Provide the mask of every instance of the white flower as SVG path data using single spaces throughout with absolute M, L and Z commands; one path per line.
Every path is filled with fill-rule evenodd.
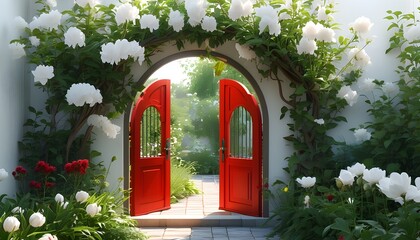
M 356 47 L 350 50 L 348 54 L 348 59 L 351 60 L 352 63 L 356 65 L 356 67 L 362 68 L 370 64 L 371 64 L 370 57 L 369 57 L 364 49 L 360 49 Z
M 120 25 L 128 21 L 133 21 L 133 23 L 134 23 L 136 19 L 140 19 L 139 10 L 138 8 L 128 3 L 126 3 L 121 5 L 116 8 L 115 18 L 117 25 Z
M 64 201 L 64 196 L 62 195 L 63 194 L 57 193 L 55 197 L 55 201 L 58 203 L 63 203 Z
M 52 235 L 48 233 L 49 234 L 45 234 L 40 238 L 37 240 L 58 240 L 57 236 L 53 235 Z
M 89 5 L 91 7 L 93 7 L 97 5 L 98 3 L 99 5 L 99 1 L 97 0 L 75 0 L 75 3 L 80 6 L 82 7 L 86 7 L 84 6 Z
M 243 58 L 247 60 L 251 60 L 257 57 L 254 51 L 250 49 L 251 48 L 247 45 L 241 45 L 238 43 L 236 43 L 235 46 L 236 50 L 238 51 L 240 59 L 241 58 Z
M 371 91 L 375 88 L 376 84 L 374 83 L 374 79 L 370 78 L 364 78 L 366 79 L 362 79 L 358 81 L 358 85 L 359 89 L 366 91 Z
M 141 29 L 145 29 L 149 28 L 150 32 L 153 32 L 153 30 L 157 30 L 159 27 L 159 21 L 154 15 L 148 14 L 144 14 L 146 15 L 141 16 L 140 21 L 140 27 Z
M 34 77 L 34 82 L 39 82 L 43 85 L 45 85 L 49 79 L 53 78 L 54 76 L 54 67 L 52 66 L 38 65 L 35 70 L 32 71 L 32 73 Z
M 255 14 L 256 16 L 261 18 L 259 25 L 259 27 L 260 35 L 268 26 L 269 32 L 269 34 L 277 36 L 279 35 L 281 31 L 281 27 L 279 23 L 278 10 L 274 9 L 273 7 L 269 5 L 265 5 L 255 9 Z
M 355 176 L 349 171 L 347 170 L 343 170 L 343 168 L 340 172 L 338 179 L 342 182 L 343 185 L 349 185 L 349 186 L 353 185 L 354 179 Z
M 199 25 L 206 14 L 206 10 L 208 6 L 208 4 L 207 0 L 185 0 L 185 7 L 189 18 L 188 22 L 192 27 Z
M 56 29 L 57 30 L 61 22 L 62 14 L 57 10 L 53 10 L 48 13 L 43 13 L 36 19 L 34 19 L 35 23 L 35 28 L 45 29 L 50 30 Z
M 10 233 L 19 230 L 20 224 L 19 220 L 15 217 L 14 216 L 10 216 L 6 218 L 3 223 L 3 228 L 5 232 L 9 232 Z
M 57 4 L 56 0 L 46 0 L 47 5 L 51 8 L 53 8 L 57 6 Z
M 91 203 L 93 204 L 89 204 L 86 208 L 86 210 L 87 214 L 91 216 L 92 217 L 99 213 L 101 211 L 101 207 L 96 204 L 98 203 Z
M 87 123 L 88 125 L 92 125 L 96 127 L 101 128 L 109 138 L 116 138 L 116 136 L 119 132 L 120 131 L 120 127 L 112 123 L 107 117 L 100 115 L 93 114 L 87 119 Z
M 78 191 L 75 196 L 77 202 L 82 203 L 86 202 L 89 197 L 89 194 L 87 192 L 83 191 Z
M 309 188 L 313 186 L 314 186 L 314 185 L 316 181 L 316 177 L 303 177 L 301 178 L 297 178 L 296 181 L 304 188 Z
M 70 27 L 64 35 L 65 39 L 65 44 L 70 47 L 75 48 L 76 48 L 77 44 L 80 48 L 81 47 L 85 46 L 85 34 L 79 29 L 75 27 Z
M 412 26 L 404 29 L 404 36 L 409 43 L 418 40 L 420 40 L 420 24 L 416 24 Z
M 12 213 L 17 214 L 24 213 L 24 210 L 20 207 L 18 206 L 14 208 L 11 210 Z
M 64 208 L 62 209 L 66 209 L 69 203 L 67 200 L 66 202 L 63 202 L 59 204 Z
M 173 27 L 174 31 L 178 32 L 181 31 L 184 26 L 184 15 L 179 12 L 181 11 L 175 10 L 176 11 L 171 10 L 169 17 L 168 24 Z
M 326 8 L 323 6 L 319 6 L 317 14 L 317 19 L 320 21 L 327 21 L 328 19 L 328 14 L 326 12 Z
M 352 167 L 347 167 L 347 170 L 351 172 L 353 175 L 358 176 L 362 175 L 364 171 L 366 168 L 365 164 L 357 163 L 351 166 Z
M 211 32 L 215 31 L 217 28 L 217 23 L 215 18 L 214 17 L 204 16 L 204 17 L 201 24 L 202 29 L 206 31 Z
M 315 40 L 311 40 L 307 38 L 303 37 L 302 38 L 297 46 L 297 53 L 300 54 L 304 54 L 304 53 L 313 55 L 314 53 L 318 48 L 316 44 Z
M 248 0 L 232 0 L 231 3 L 228 13 L 229 18 L 235 21 L 241 17 L 245 17 L 251 15 L 253 11 L 253 7 L 254 1 Z
M 305 208 L 309 208 L 310 200 L 310 198 L 307 194 L 304 198 L 304 202 Z
M 408 188 L 407 193 L 405 195 L 405 200 L 408 201 L 412 200 L 418 203 L 420 202 L 420 191 L 416 186 L 412 185 L 411 184 Z
M 363 172 L 363 180 L 364 180 L 370 185 L 378 183 L 383 178 L 385 178 L 386 172 L 386 171 L 376 167 L 369 170 L 367 169 L 366 168 Z
M 404 172 L 400 174 L 395 172 L 394 172 L 392 173 L 391 173 L 389 178 L 385 178 L 381 179 L 377 185 L 381 192 L 385 194 L 388 198 L 390 198 L 399 203 L 402 205 L 404 203 L 404 199 L 401 197 L 406 194 L 411 184 L 411 177 L 410 177 Z
M 29 219 L 29 224 L 33 227 L 40 227 L 44 225 L 46 220 L 45 216 L 39 212 L 36 212 L 31 215 Z
M 72 86 L 67 90 L 66 99 L 69 105 L 74 104 L 74 105 L 79 107 L 84 105 L 85 104 L 89 104 L 91 108 L 93 106 L 97 103 L 102 103 L 102 96 L 99 89 L 95 89 L 95 87 L 89 84 L 85 83 L 78 83 L 76 84 L 72 84 Z
M 7 178 L 8 176 L 8 172 L 3 168 L 1 168 L 0 171 L 0 182 Z
M 18 59 L 26 55 L 26 53 L 24 49 L 25 45 L 17 42 L 14 42 L 9 44 L 9 49 L 11 50 L 13 59 Z
M 314 122 L 320 125 L 326 124 L 325 123 L 324 119 L 320 118 L 322 119 L 314 119 Z
M 28 23 L 20 16 L 18 16 L 14 18 L 14 21 L 16 29 L 20 32 L 23 32 L 24 29 L 28 27 Z
M 351 26 L 356 33 L 362 38 L 365 38 L 371 29 L 372 26 L 374 25 L 369 18 L 363 16 L 358 18 L 351 24 Z
M 144 61 L 144 48 L 140 46 L 138 42 L 134 41 L 129 41 L 125 39 L 118 40 L 114 43 L 109 43 L 101 45 L 101 59 L 103 63 L 118 64 L 122 60 L 124 60 L 131 56 L 136 60 L 138 60 L 141 66 L 141 62 Z
M 31 43 L 34 47 L 36 47 L 40 45 L 40 39 L 35 36 L 31 36 L 30 38 L 29 36 L 29 39 Z
M 302 36 L 310 40 L 315 40 L 322 25 L 318 24 L 313 23 L 315 22 L 310 21 L 306 23 L 306 24 L 302 29 Z
M 337 97 L 347 100 L 346 101 L 350 106 L 352 106 L 357 102 L 358 96 L 357 92 L 352 90 L 349 86 L 343 86 L 339 91 L 337 94 Z
M 354 134 L 355 138 L 358 143 L 366 141 L 371 139 L 371 133 L 366 130 L 367 129 L 361 128 L 360 129 L 356 129 L 354 130 Z
M 36 30 L 39 26 L 38 17 L 34 16 L 32 20 L 28 25 L 28 27 L 32 32 L 35 28 Z
M 415 180 L 415 184 L 418 189 L 420 190 L 420 177 L 417 177 Z
M 329 42 L 336 42 L 335 35 L 335 33 L 333 29 L 329 28 L 327 28 L 321 25 L 321 27 L 319 29 L 316 39 L 320 41 Z
M 390 96 L 393 95 L 395 95 L 399 90 L 398 84 L 397 86 L 396 84 L 391 82 L 390 82 L 385 83 L 382 87 L 382 91 L 386 94 Z

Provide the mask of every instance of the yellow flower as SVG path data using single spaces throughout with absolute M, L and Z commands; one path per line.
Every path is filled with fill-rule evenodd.
M 283 192 L 288 192 L 288 190 L 289 190 L 287 186 L 283 188 Z

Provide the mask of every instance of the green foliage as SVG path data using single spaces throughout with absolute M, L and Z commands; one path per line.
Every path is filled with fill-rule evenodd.
M 197 174 L 201 175 L 205 175 L 209 174 L 211 175 L 215 175 L 219 173 L 219 156 L 214 154 L 214 152 L 208 150 L 204 150 L 202 151 L 194 152 L 190 152 L 182 156 L 182 157 L 184 161 L 194 165 L 195 170 Z
M 199 191 L 194 184 L 190 179 L 195 172 L 194 166 L 192 163 L 188 163 L 181 160 L 176 160 L 172 159 L 171 164 L 171 202 L 177 202 L 181 199 L 185 198 L 191 195 L 198 194 Z
M 64 202 L 57 202 L 52 198 L 45 198 L 40 201 L 34 199 L 28 194 L 22 196 L 18 195 L 16 199 L 3 199 L 0 203 L 0 208 L 3 213 L 0 217 L 2 223 L 7 216 L 15 216 L 20 222 L 20 228 L 12 233 L 6 233 L 2 227 L 0 230 L 0 238 L 3 239 L 20 239 L 37 240 L 43 235 L 47 233 L 54 235 L 59 239 L 67 240 L 74 239 L 146 239 L 144 235 L 134 229 L 135 222 L 124 214 L 121 208 L 123 202 L 127 197 L 119 192 L 106 192 L 98 195 L 93 195 L 88 198 L 86 202 L 81 203 L 76 201 L 74 195 L 66 196 Z M 36 212 L 42 213 L 45 218 L 45 223 L 38 227 L 31 227 L 29 217 Z M 93 216 L 87 214 L 87 205 L 95 203 L 102 208 L 99 213 Z M 21 207 L 22 212 L 11 212 L 14 207 Z

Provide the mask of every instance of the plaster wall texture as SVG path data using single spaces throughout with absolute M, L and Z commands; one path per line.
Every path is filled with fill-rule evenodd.
M 342 31 L 337 32 L 337 35 L 345 35 L 350 36 L 348 29 L 350 23 L 360 16 L 369 17 L 375 25 L 372 30 L 372 35 L 374 42 L 365 49 L 373 62 L 366 68 L 362 78 L 369 77 L 392 82 L 399 79 L 394 71 L 397 65 L 396 53 L 385 55 L 385 51 L 388 46 L 388 40 L 391 34 L 386 31 L 389 24 L 384 18 L 388 9 L 412 12 L 418 5 L 418 1 L 412 0 L 373 0 L 369 1 L 357 0 L 337 0 L 337 11 L 334 15 L 335 19 L 341 24 Z M 259 75 L 254 62 L 247 61 L 240 59 L 234 47 L 234 42 L 230 42 L 214 50 L 240 63 L 252 75 L 263 94 L 267 105 L 268 119 L 270 130 L 269 139 L 265 140 L 264 144 L 269 144 L 268 158 L 269 168 L 265 173 L 270 183 L 278 179 L 286 180 L 287 176 L 282 169 L 287 165 L 285 157 L 289 156 L 293 148 L 282 138 L 290 134 L 286 124 L 291 121 L 287 117 L 280 121 L 280 109 L 284 105 L 279 96 L 276 82 L 264 79 Z M 3 76 L 15 68 L 15 72 L 10 73 L 13 79 L 19 79 L 19 81 L 6 81 L 1 77 L 2 86 L 9 86 L 15 93 L 11 95 L 12 90 L 1 88 L 0 100 L 0 106 L 10 112 L 10 117 L 0 116 L 0 126 L 14 133 L 0 136 L 0 162 L 9 168 L 15 166 L 17 161 L 17 142 L 21 134 L 21 125 L 15 119 L 19 119 L 22 124 L 25 113 L 24 102 L 21 104 L 25 91 L 22 80 L 24 77 L 31 83 L 32 78 L 22 63 L 13 66 L 3 64 L 4 60 L 1 57 L 0 71 Z M 122 186 L 117 179 L 121 177 L 128 177 L 123 173 L 128 170 L 129 159 L 123 150 L 128 148 L 125 143 L 127 137 L 127 118 L 121 117 L 112 121 L 122 127 L 121 133 L 114 139 L 109 139 L 99 130 L 95 130 L 95 140 L 93 148 L 103 153 L 100 159 L 107 166 L 112 157 L 116 156 L 117 160 L 112 166 L 108 180 L 111 184 L 110 188 L 114 189 Z M 348 107 L 343 113 L 348 118 L 348 123 L 342 125 L 330 133 L 338 140 L 344 140 L 350 143 L 354 141 L 352 133 L 348 129 L 357 126 L 369 119 L 363 97 L 360 97 L 358 103 L 352 107 Z M 24 15 L 28 8 L 22 0 L 18 1 L 6 0 L 11 3 L 0 10 L 5 12 L 0 15 L 0 29 L 2 33 L 0 38 L 2 51 L 7 42 L 3 36 L 11 36 L 11 28 L 5 23 L 17 15 Z M 174 45 L 168 44 L 163 46 L 160 52 L 152 57 L 153 64 L 179 52 Z M 133 73 L 136 79 L 149 76 L 154 72 L 148 71 L 149 67 L 145 63 L 140 67 L 133 67 Z M 31 104 L 42 104 L 44 98 L 39 90 L 31 87 Z M 67 9 L 71 7 L 71 0 L 66 3 L 60 3 L 59 9 Z M 182 51 L 205 49 L 192 45 L 188 45 Z M 35 8 L 32 4 L 29 8 L 29 16 L 33 15 Z M 10 108 L 8 102 L 17 106 Z M 10 124 L 16 125 L 16 128 L 9 128 Z M 116 1 L 109 0 L 102 3 L 110 3 Z M 12 188 L 5 190 L 11 192 Z M 3 193 L 3 181 L 1 187 Z M 357 90 L 357 86 L 352 87 Z M 14 139 L 9 138 L 14 135 Z M 12 160 L 3 160 L 8 158 Z
M 26 118 L 27 100 L 29 85 L 26 78 L 28 72 L 26 68 L 24 59 L 12 60 L 12 56 L 9 50 L 8 45 L 10 40 L 19 36 L 19 32 L 14 25 L 14 21 L 15 16 L 21 16 L 25 17 L 27 14 L 28 6 L 27 1 L 4 0 L 0 9 L 0 102 L 0 160 L 0 168 L 4 168 L 9 173 L 9 177 L 0 182 L 0 194 L 4 193 L 12 196 L 15 194 L 16 184 L 12 176 L 12 172 L 18 163 L 19 156 L 18 147 L 18 141 L 21 139 L 23 130 L 22 127 Z

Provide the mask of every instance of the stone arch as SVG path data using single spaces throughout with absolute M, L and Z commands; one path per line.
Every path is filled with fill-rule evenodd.
M 139 84 L 144 84 L 149 77 L 162 66 L 170 62 L 181 58 L 192 57 L 196 57 L 210 55 L 221 59 L 238 70 L 250 83 L 254 89 L 259 99 L 263 123 L 263 134 L 265 141 L 263 144 L 262 155 L 263 172 L 262 175 L 263 179 L 269 179 L 269 142 L 270 128 L 269 117 L 266 99 L 259 83 L 260 83 L 263 77 L 258 72 L 255 62 L 239 59 L 238 54 L 235 49 L 234 42 L 229 42 L 209 52 L 208 49 L 197 47 L 193 45 L 189 45 L 178 51 L 175 45 L 167 45 L 159 52 L 155 54 L 150 60 L 154 63 L 151 65 L 133 69 L 133 74 L 138 81 Z M 129 165 L 130 161 L 129 148 L 129 123 L 131 111 L 131 104 L 130 107 L 125 111 L 123 123 L 123 153 L 124 165 L 123 169 L 124 177 L 124 189 L 129 189 Z M 269 209 L 268 202 L 265 198 L 263 201 L 263 216 L 269 216 Z

